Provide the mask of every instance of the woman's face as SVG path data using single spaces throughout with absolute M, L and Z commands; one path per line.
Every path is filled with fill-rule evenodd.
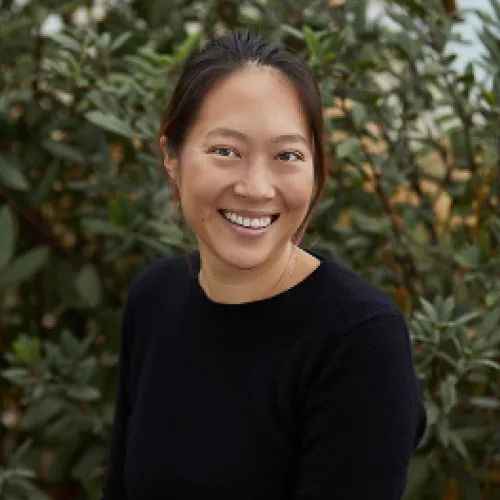
M 228 76 L 211 90 L 205 98 L 197 120 L 190 129 L 178 159 L 167 159 L 167 169 L 178 187 L 184 217 L 196 235 L 201 256 L 238 269 L 251 269 L 275 262 L 287 246 L 306 215 L 314 188 L 313 147 L 307 119 L 294 86 L 279 71 L 269 68 L 254 68 L 243 70 Z

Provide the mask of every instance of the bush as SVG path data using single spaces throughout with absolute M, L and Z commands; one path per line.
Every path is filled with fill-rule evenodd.
M 414 354 L 429 417 L 428 430 L 410 465 L 406 500 L 500 498 L 499 370 L 500 352 L 500 207 L 499 203 L 500 111 L 500 3 L 494 3 L 496 17 L 486 18 L 481 37 L 486 53 L 480 61 L 490 78 L 480 82 L 471 64 L 463 71 L 456 69 L 448 42 L 460 41 L 451 18 L 437 0 L 400 0 L 387 2 L 390 25 L 367 21 L 363 2 L 296 1 L 199 2 L 154 0 L 90 9 L 85 2 L 9 3 L 0 10 L 2 57 L 0 113 L 0 343 L 6 354 L 3 364 L 2 461 L 0 468 L 0 496 L 7 498 L 98 498 L 105 463 L 112 416 L 120 313 L 127 287 L 134 275 L 151 261 L 193 248 L 193 236 L 176 219 L 154 141 L 161 111 L 184 61 L 197 45 L 231 27 L 252 26 L 270 39 L 287 44 L 308 59 L 321 84 L 324 98 L 329 177 L 325 193 L 303 243 L 338 259 L 392 296 L 408 318 L 414 343 Z M 57 13 L 64 24 L 61 31 L 48 35 L 46 18 Z M 93 15 L 85 25 L 78 24 L 89 12 Z

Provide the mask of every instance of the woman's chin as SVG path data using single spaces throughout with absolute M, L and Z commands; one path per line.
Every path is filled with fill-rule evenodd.
M 245 270 L 249 271 L 259 269 L 264 269 L 275 264 L 287 249 L 287 240 L 290 244 L 291 240 L 285 237 L 277 238 L 277 234 L 267 234 L 252 238 L 242 238 L 242 236 L 230 234 L 227 238 L 224 231 L 219 229 L 205 235 L 205 238 L 198 238 L 199 249 L 203 260 L 204 255 L 208 257 L 209 261 L 215 258 L 225 268 L 244 271 Z
M 224 265 L 235 270 L 248 270 L 248 271 L 264 267 L 269 264 L 272 259 L 273 252 L 271 248 L 265 248 L 261 245 L 254 246 L 253 248 L 240 245 L 233 245 L 227 241 L 227 244 L 213 246 L 213 252 Z
M 221 259 L 227 266 L 236 270 L 251 270 L 264 266 L 268 260 L 268 255 L 257 251 L 244 251 L 232 252 L 222 251 L 218 253 Z

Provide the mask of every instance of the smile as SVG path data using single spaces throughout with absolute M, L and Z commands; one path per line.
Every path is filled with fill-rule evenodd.
M 266 228 L 272 224 L 280 215 L 265 216 L 257 218 L 244 217 L 235 213 L 229 211 L 223 210 L 219 210 L 219 213 L 226 219 L 235 225 L 251 229 L 262 229 Z

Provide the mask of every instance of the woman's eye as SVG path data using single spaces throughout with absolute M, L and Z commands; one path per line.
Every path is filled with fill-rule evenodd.
M 279 160 L 287 162 L 294 161 L 302 160 L 305 158 L 300 153 L 296 152 L 284 152 L 278 154 L 277 157 Z
M 237 152 L 232 149 L 228 148 L 220 147 L 215 147 L 210 150 L 210 152 L 214 153 L 220 156 L 229 157 L 235 157 L 239 156 Z

